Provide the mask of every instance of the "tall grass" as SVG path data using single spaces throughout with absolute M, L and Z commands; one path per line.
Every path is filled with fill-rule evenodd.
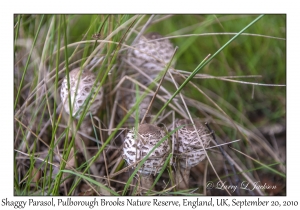
M 277 186 L 277 191 L 264 190 L 231 192 L 235 195 L 285 195 L 285 168 L 286 158 L 285 151 L 286 103 L 286 15 L 90 15 L 17 15 L 15 19 L 14 66 L 14 137 L 15 153 L 14 160 L 14 187 L 16 195 L 138 195 L 138 189 L 134 189 L 136 176 L 131 177 L 132 169 L 124 164 L 121 158 L 122 144 L 126 132 L 126 120 L 138 107 L 139 102 L 148 94 L 153 94 L 157 86 L 154 81 L 146 90 L 130 75 L 124 75 L 125 64 L 123 59 L 131 48 L 130 45 L 140 31 L 149 32 L 155 31 L 170 39 L 178 49 L 174 57 L 176 63 L 175 70 L 170 68 L 161 88 L 166 90 L 158 93 L 151 111 L 154 123 L 161 122 L 168 128 L 170 135 L 177 130 L 172 127 L 174 119 L 190 116 L 199 118 L 204 122 L 209 122 L 217 137 L 212 146 L 241 139 L 229 146 L 223 146 L 225 159 L 217 147 L 207 150 L 208 160 L 191 169 L 191 189 L 184 191 L 175 191 L 173 178 L 174 166 L 166 166 L 164 172 L 160 173 L 156 181 L 156 190 L 148 191 L 149 195 L 197 194 L 214 195 L 222 195 L 223 191 L 215 189 L 205 190 L 206 181 L 225 181 L 235 184 L 244 181 L 266 183 Z M 93 133 L 85 136 L 79 128 L 84 119 L 76 121 L 62 111 L 59 90 L 62 79 L 69 71 L 79 66 L 91 69 L 96 75 L 105 91 L 105 100 L 97 115 L 89 118 Z M 133 82 L 137 84 L 137 95 L 141 96 L 134 107 L 120 120 L 116 114 L 116 109 L 121 109 L 117 98 L 121 80 L 125 83 Z M 92 143 L 88 146 L 82 142 L 85 137 Z

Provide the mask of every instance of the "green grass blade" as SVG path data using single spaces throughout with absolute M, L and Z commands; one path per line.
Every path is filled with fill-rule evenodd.
M 159 180 L 163 173 L 165 169 L 166 169 L 170 162 L 170 160 L 172 157 L 173 156 L 171 152 L 166 159 L 165 163 L 163 165 L 161 170 L 155 179 L 151 187 L 147 192 L 146 194 L 150 193 L 150 192 L 154 187 Z
M 24 71 L 21 79 L 20 86 L 19 86 L 15 100 L 14 109 L 15 110 L 17 105 L 20 94 L 22 87 L 23 82 L 29 65 L 32 53 L 36 43 L 40 30 L 41 29 L 44 17 L 44 15 L 42 15 L 42 17 L 36 33 L 34 39 L 32 46 L 30 50 L 30 52 L 26 62 Z
M 88 177 L 81 174 L 79 174 L 69 170 L 61 170 L 61 172 L 68 173 L 75 175 L 82 178 L 83 179 L 88 181 L 110 192 L 112 195 L 119 196 L 119 194 L 112 190 L 108 188 L 104 185 Z
M 172 100 L 182 89 L 202 68 L 207 64 L 217 55 L 226 47 L 239 36 L 251 26 L 263 17 L 263 15 L 261 15 L 258 17 L 253 21 L 245 27 L 238 33 L 225 44 L 215 53 L 210 57 L 206 60 L 202 61 L 191 74 L 182 84 L 175 92 L 172 96 L 164 105 L 157 114 L 155 118 L 154 118 L 152 122 L 154 122 L 161 113 L 168 105 Z

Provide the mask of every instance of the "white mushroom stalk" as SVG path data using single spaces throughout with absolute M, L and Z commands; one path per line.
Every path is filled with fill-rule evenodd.
M 201 124 L 197 118 L 193 120 L 195 124 L 194 126 L 190 120 L 185 119 L 177 120 L 176 127 L 185 126 L 180 129 L 177 132 L 174 148 L 177 157 L 178 167 L 176 173 L 176 181 L 178 189 L 188 189 L 189 185 L 189 181 L 190 169 L 198 164 L 206 158 L 205 148 L 207 148 L 210 142 L 213 138 L 210 131 L 205 125 Z M 196 131 L 194 128 L 195 125 Z M 199 134 L 200 140 L 198 137 Z
M 170 149 L 167 139 L 159 145 L 158 144 L 166 135 L 164 130 L 154 125 L 148 124 L 140 124 L 137 132 L 135 134 L 134 129 L 129 131 L 126 137 L 124 143 L 123 152 L 123 157 L 129 165 L 135 164 L 134 168 L 138 165 L 134 163 L 141 160 L 147 156 L 150 152 L 153 148 L 155 150 L 150 154 L 148 158 L 139 169 L 139 173 L 141 178 L 142 193 L 144 193 L 152 186 L 153 182 L 152 176 L 160 172 L 164 164 Z

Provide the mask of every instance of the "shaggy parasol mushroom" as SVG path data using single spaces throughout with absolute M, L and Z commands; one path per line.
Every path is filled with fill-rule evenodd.
M 140 37 L 133 46 L 135 48 L 129 53 L 128 57 L 129 61 L 137 67 L 144 71 L 148 75 L 153 79 L 160 73 L 171 60 L 174 53 L 175 49 L 173 45 L 169 39 L 165 39 L 160 33 L 152 32 Z M 146 78 L 140 74 L 139 80 L 143 80 L 142 84 L 149 84 L 148 80 L 144 81 Z M 174 63 L 170 66 L 174 67 Z
M 89 136 L 92 131 L 91 121 L 87 119 L 90 112 L 93 115 L 95 115 L 102 104 L 103 98 L 103 90 L 102 86 L 96 94 L 96 90 L 99 86 L 100 82 L 96 82 L 96 76 L 91 72 L 86 69 L 81 70 L 81 68 L 77 68 L 69 72 L 70 86 L 70 90 L 69 92 L 68 87 L 67 74 L 65 77 L 61 85 L 61 90 L 60 94 L 64 109 L 67 114 L 70 115 L 69 94 L 70 94 L 72 110 L 72 114 L 71 114 L 74 118 L 78 120 L 82 114 L 86 105 L 88 105 L 89 109 L 86 113 L 82 122 L 80 126 L 80 131 Z M 83 136 L 83 140 L 86 146 L 90 145 L 90 140 L 84 137 Z M 90 104 L 86 104 L 88 99 Z
M 208 128 L 204 125 L 200 123 L 200 120 L 194 119 L 195 126 L 197 130 L 195 132 L 194 126 L 190 120 L 184 119 L 180 119 L 182 120 L 177 120 L 176 125 L 177 127 L 184 126 L 177 131 L 177 133 L 174 150 L 177 156 L 177 160 L 179 163 L 179 168 L 176 172 L 176 181 L 178 189 L 188 189 L 189 185 L 189 181 L 190 169 L 198 164 L 206 158 L 205 148 L 208 147 L 209 143 L 213 138 Z M 198 137 L 197 132 L 198 132 L 200 139 Z
M 68 83 L 66 75 L 61 85 L 61 94 L 60 94 L 64 109 L 68 115 L 70 113 L 70 109 L 68 101 L 69 97 L 68 94 L 70 93 L 71 102 L 72 110 L 72 116 L 79 120 L 82 113 L 86 101 L 89 97 L 91 95 L 89 103 L 90 107 L 86 115 L 87 116 L 89 112 L 92 114 L 96 114 L 97 110 L 98 110 L 102 103 L 103 95 L 103 91 L 101 87 L 100 91 L 96 94 L 94 101 L 93 100 L 94 95 L 99 82 L 94 86 L 93 93 L 91 93 L 94 84 L 96 79 L 95 75 L 91 72 L 85 69 L 83 69 L 81 74 L 80 68 L 77 68 L 69 72 L 70 86 L 70 91 L 68 89 Z
M 80 126 L 80 131 L 88 135 L 91 133 L 92 129 L 91 122 L 86 119 L 89 114 L 95 115 L 102 104 L 103 98 L 103 89 L 102 87 L 98 90 L 100 83 L 99 81 L 96 81 L 96 76 L 91 72 L 86 69 L 77 68 L 69 72 L 70 91 L 68 85 L 68 80 L 66 75 L 61 85 L 61 90 L 60 94 L 64 109 L 67 114 L 71 115 L 78 120 L 82 115 L 85 107 L 88 106 L 89 108 Z M 79 137 L 77 133 L 75 138 L 76 144 L 82 153 L 86 156 L 86 160 L 90 160 L 91 156 L 88 150 L 82 145 L 83 143 Z M 98 175 L 98 170 L 93 163 L 90 167 L 91 172 L 95 175 Z M 83 138 L 85 146 L 88 146 L 90 142 L 88 138 Z M 71 100 L 72 112 L 70 111 L 69 94 Z M 107 192 L 101 190 L 103 194 L 107 194 Z
M 147 86 L 156 78 L 161 71 L 165 69 L 167 65 L 171 60 L 174 53 L 175 49 L 173 45 L 169 39 L 165 39 L 160 33 L 152 32 L 147 34 L 143 35 L 132 45 L 133 49 L 130 49 L 128 54 L 127 59 L 130 63 L 140 70 L 135 78 L 139 82 L 144 85 Z M 136 101 L 135 85 L 132 83 L 128 83 L 122 86 L 128 90 L 123 92 L 119 102 L 122 108 L 118 110 L 118 114 L 121 118 L 124 117 L 128 110 L 132 108 Z M 143 118 L 149 104 L 151 98 L 148 94 L 141 102 L 139 106 L 139 121 Z M 136 74 L 136 70 L 134 70 L 134 67 L 129 65 L 126 69 L 126 75 Z M 134 122 L 134 119 L 130 118 L 129 123 Z M 171 67 L 174 67 L 174 63 L 172 63 Z
M 157 126 L 149 124 L 140 124 L 138 130 L 136 134 L 133 129 L 129 131 L 124 142 L 123 153 L 124 151 L 123 157 L 129 165 L 136 163 L 138 161 L 143 159 L 166 135 L 165 131 Z M 167 138 L 150 154 L 148 158 L 144 163 L 139 170 L 140 175 L 141 179 L 142 193 L 146 192 L 150 188 L 153 183 L 153 179 L 152 176 L 161 171 L 163 165 L 169 152 L 170 148 Z M 137 164 L 133 167 L 135 168 Z

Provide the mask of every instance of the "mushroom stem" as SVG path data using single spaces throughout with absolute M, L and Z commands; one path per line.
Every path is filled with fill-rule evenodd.
M 140 173 L 140 177 L 141 193 L 142 195 L 146 194 L 149 189 L 150 189 L 153 184 L 153 176 L 149 174 L 144 174 Z
M 176 171 L 176 173 L 175 177 L 176 175 L 177 190 L 181 190 L 188 189 L 189 187 L 189 180 L 190 172 L 190 168 L 186 168 L 180 167 L 181 168 Z
M 86 136 L 90 136 L 92 132 L 92 125 L 91 121 L 88 120 L 90 119 L 84 119 L 81 124 L 79 128 L 79 132 L 80 131 L 86 135 Z M 82 135 L 80 136 L 84 143 L 86 147 L 90 146 L 91 142 L 91 140 L 86 137 Z M 75 122 L 78 123 L 78 121 Z

